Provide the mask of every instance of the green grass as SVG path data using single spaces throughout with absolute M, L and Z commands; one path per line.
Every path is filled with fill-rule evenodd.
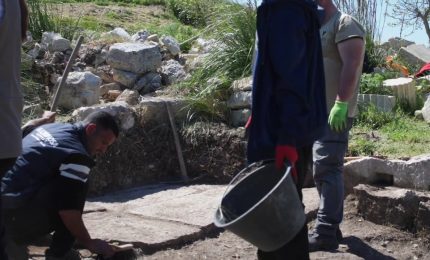
M 391 158 L 400 158 L 416 156 L 421 154 L 430 153 L 430 127 L 427 123 L 405 115 L 398 116 L 390 122 L 387 122 L 379 128 L 373 129 L 370 127 L 363 124 L 356 124 L 351 131 L 351 136 L 348 155 L 355 156 L 381 156 Z

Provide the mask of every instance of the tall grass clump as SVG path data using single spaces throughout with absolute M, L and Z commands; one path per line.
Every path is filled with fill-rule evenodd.
M 391 122 L 396 120 L 400 115 L 397 113 L 389 112 L 385 112 L 379 111 L 375 105 L 371 104 L 363 106 L 359 106 L 359 114 L 355 123 L 356 125 L 368 127 L 373 130 L 376 130 Z
M 78 26 L 80 19 L 67 19 L 62 17 L 63 10 L 57 5 L 47 2 L 43 0 L 28 0 L 27 2 L 29 10 L 29 30 L 35 40 L 41 40 L 43 32 L 54 32 L 59 33 L 65 38 L 72 40 L 78 30 Z
M 208 25 L 208 20 L 211 13 L 214 7 L 222 1 L 218 0 L 166 0 L 168 8 L 169 8 L 177 19 L 186 25 L 190 25 L 198 27 L 204 27 Z
M 231 93 L 230 88 L 232 82 L 237 79 L 251 75 L 251 70 L 254 47 L 255 43 L 256 23 L 256 3 L 249 2 L 247 6 L 235 4 L 227 4 L 222 6 L 218 6 L 216 11 L 212 14 L 214 18 L 211 23 L 207 28 L 211 35 L 217 42 L 216 46 L 204 61 L 202 67 L 195 71 L 190 80 L 184 83 L 183 86 L 187 87 L 189 92 L 188 97 L 193 107 L 198 111 L 204 114 L 220 118 L 224 118 L 226 110 L 225 102 Z

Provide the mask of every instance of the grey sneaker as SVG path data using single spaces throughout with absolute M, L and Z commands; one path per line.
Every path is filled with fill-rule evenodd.
M 70 249 L 65 255 L 61 256 L 54 256 L 50 250 L 51 249 L 47 249 L 45 252 L 45 259 L 48 260 L 82 260 L 78 251 L 74 249 Z
M 339 243 L 336 237 L 327 236 L 316 234 L 310 234 L 308 238 L 309 244 L 309 250 L 310 252 L 321 251 L 332 251 L 338 249 L 339 245 Z

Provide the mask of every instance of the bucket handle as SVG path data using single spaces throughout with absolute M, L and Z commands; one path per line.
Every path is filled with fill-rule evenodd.
M 268 160 L 263 160 L 255 162 L 249 165 L 238 173 L 229 183 L 226 190 L 225 190 L 221 199 L 222 200 L 225 196 L 232 188 L 235 182 L 251 168 L 255 167 L 259 167 L 268 163 L 271 163 L 275 161 L 274 159 L 266 159 Z M 286 164 L 288 170 L 288 166 L 286 161 L 285 165 Z

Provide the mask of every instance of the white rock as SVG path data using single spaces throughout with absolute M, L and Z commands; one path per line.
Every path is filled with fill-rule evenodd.
M 118 102 L 123 101 L 130 105 L 137 105 L 139 102 L 139 98 L 140 96 L 138 92 L 134 90 L 126 89 L 117 97 L 116 101 Z
M 132 108 L 125 102 L 113 102 L 107 104 L 89 107 L 83 107 L 76 110 L 72 113 L 73 118 L 77 121 L 81 121 L 82 120 L 91 113 L 97 111 L 103 111 L 107 112 L 115 117 L 120 121 L 120 125 L 122 130 L 127 130 L 131 128 L 135 125 L 135 121 L 134 112 Z
M 113 78 L 116 82 L 120 83 L 126 87 L 128 88 L 132 88 L 134 85 L 138 77 L 138 75 L 134 73 L 126 71 L 115 69 L 113 69 Z
M 102 38 L 108 38 L 119 41 L 129 41 L 131 40 L 131 36 L 129 34 L 125 29 L 118 27 L 113 30 L 106 33 L 102 34 Z
M 107 63 L 113 68 L 131 72 L 138 74 L 142 74 L 146 72 L 155 71 L 161 66 L 161 56 L 159 47 L 145 44 L 137 43 L 117 43 L 110 47 L 107 59 Z
M 253 90 L 252 89 L 253 80 L 252 76 L 244 78 L 234 81 L 232 84 L 231 88 L 232 88 L 234 92 L 249 91 Z
M 143 43 L 146 41 L 149 36 L 149 33 L 147 31 L 143 30 L 144 31 L 140 31 L 133 35 L 131 38 L 134 42 L 138 42 Z
M 42 49 L 47 48 L 50 52 L 54 52 L 57 51 L 62 52 L 71 48 L 70 43 L 70 41 L 64 38 L 59 34 L 52 32 L 44 32 L 42 35 L 41 45 L 43 46 Z
M 180 51 L 180 46 L 177 40 L 170 36 L 165 36 L 161 38 L 161 41 L 166 48 L 171 54 L 175 56 L 179 54 L 181 50 Z
M 162 67 L 161 72 L 162 78 L 164 82 L 166 85 L 170 85 L 178 82 L 184 79 L 187 75 L 184 69 L 184 68 L 178 61 L 174 60 L 167 60 L 169 61 L 164 61 Z
M 90 72 L 71 72 L 68 77 L 64 86 L 62 90 L 58 105 L 64 108 L 69 109 L 74 109 L 85 106 L 90 106 L 96 104 L 98 104 L 100 95 L 99 89 L 103 81 L 97 76 Z M 60 81 L 61 77 L 57 80 Z

